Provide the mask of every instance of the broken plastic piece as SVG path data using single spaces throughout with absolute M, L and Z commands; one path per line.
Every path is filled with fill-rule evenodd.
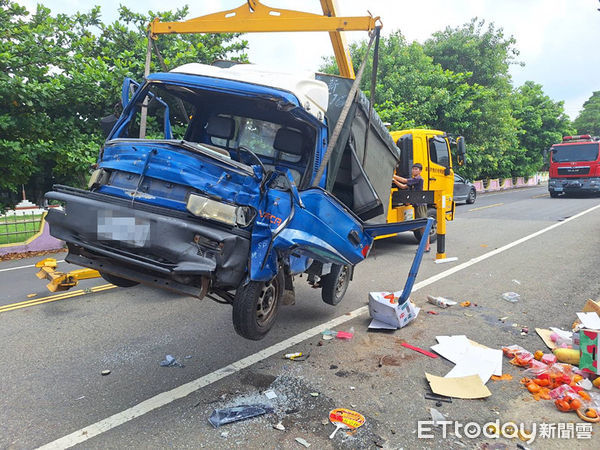
M 330 411 L 329 418 L 332 423 L 337 427 L 328 438 L 332 439 L 340 428 L 347 428 L 353 430 L 360 427 L 365 423 L 365 419 L 363 415 L 355 411 L 344 408 L 338 408 Z
M 281 421 L 274 425 L 273 424 L 273 428 L 281 431 L 285 431 L 285 428 Z
M 443 422 L 447 421 L 446 420 L 445 416 L 439 412 L 439 411 L 434 408 L 430 408 L 430 412 L 434 427 L 435 426 L 437 426 Z
M 471 302 L 469 301 L 464 301 L 460 303 L 460 306 L 464 307 L 468 307 L 471 306 Z
M 512 292 L 506 292 L 502 294 L 502 298 L 507 301 L 512 303 L 516 303 L 520 299 L 520 295 L 518 293 Z
M 440 402 L 440 401 L 448 403 L 452 403 L 452 398 L 428 392 L 428 393 L 425 394 L 425 399 L 432 400 L 436 400 L 434 401 Z
M 276 393 L 272 390 L 268 390 L 264 392 L 264 394 L 268 399 L 272 399 L 277 398 L 277 397 Z
M 338 331 L 336 335 L 336 338 L 340 339 L 349 340 L 353 338 L 354 333 L 354 329 L 352 327 L 349 332 L 342 331 Z
M 406 348 L 416 351 L 425 355 L 431 358 L 436 358 L 439 356 L 435 354 L 417 347 L 411 345 L 406 343 L 407 342 L 402 342 L 401 345 Z
M 284 359 L 289 359 L 293 361 L 302 361 L 306 360 L 309 356 L 309 354 L 305 354 L 302 352 L 297 352 L 293 353 L 289 353 L 284 355 Z
M 180 363 L 171 355 L 166 355 L 164 360 L 160 362 L 160 366 L 165 367 L 179 367 L 183 369 L 184 365 Z
M 102 370 L 101 375 L 104 376 L 108 375 L 112 372 L 109 370 Z
M 238 406 L 220 409 L 215 409 L 208 420 L 216 428 L 217 428 L 225 424 L 239 421 L 273 412 L 273 408 L 267 405 L 259 404 L 254 405 L 240 405 Z
M 433 304 L 442 308 L 446 308 L 450 306 L 456 305 L 457 302 L 447 299 L 443 297 L 435 297 L 428 295 L 427 298 L 429 303 Z
M 310 447 L 311 444 L 307 442 L 307 441 L 302 438 L 295 438 L 295 441 L 307 448 Z

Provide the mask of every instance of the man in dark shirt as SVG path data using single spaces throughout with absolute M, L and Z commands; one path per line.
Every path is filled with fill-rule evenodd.
M 412 178 L 409 179 L 393 174 L 393 182 L 399 189 L 407 189 L 415 191 L 423 191 L 424 180 L 421 176 L 422 166 L 419 162 L 412 165 Z M 427 205 L 423 203 L 414 204 L 415 218 L 427 218 Z M 428 235 L 425 252 L 430 252 L 430 247 L 429 236 Z

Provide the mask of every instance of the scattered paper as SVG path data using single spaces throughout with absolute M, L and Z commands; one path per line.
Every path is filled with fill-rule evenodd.
M 440 395 L 457 398 L 468 399 L 484 398 L 492 395 L 489 390 L 483 383 L 478 375 L 455 378 L 448 378 L 440 377 L 425 373 L 427 379 L 433 392 Z
M 539 328 L 535 328 L 536 333 L 538 334 L 548 348 L 552 350 L 556 348 L 556 347 L 555 343 L 551 340 L 550 336 L 553 332 L 551 330 Z
M 595 330 L 600 329 L 600 316 L 595 312 L 578 312 L 576 314 L 581 322 L 584 328 Z
M 430 348 L 456 365 L 445 377 L 452 378 L 478 374 L 483 383 L 487 383 L 492 375 L 502 376 L 502 351 L 498 349 L 492 349 L 470 340 L 465 335 L 459 335 L 455 336 L 437 336 L 438 343 Z
M 594 302 L 593 300 L 589 299 L 588 299 L 583 309 L 583 312 L 595 312 L 600 315 L 600 302 Z

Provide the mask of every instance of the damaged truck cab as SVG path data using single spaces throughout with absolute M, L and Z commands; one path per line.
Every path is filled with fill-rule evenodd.
M 142 282 L 200 298 L 207 297 L 233 305 L 233 324 L 239 334 L 250 339 L 262 339 L 272 326 L 280 303 L 293 301 L 293 276 L 306 272 L 309 282 L 322 289 L 322 300 L 334 306 L 343 298 L 355 265 L 367 257 L 375 235 L 423 227 L 424 220 L 398 224 L 385 224 L 391 178 L 399 152 L 378 117 L 366 105 L 364 95 L 357 95 L 321 180 L 314 180 L 328 147 L 328 140 L 353 80 L 324 75 L 299 77 L 287 74 L 263 72 L 245 64 L 226 68 L 190 63 L 170 72 L 150 75 L 142 86 L 127 79 L 123 86 L 123 111 L 110 131 L 86 190 L 57 185 L 45 196 L 64 205 L 63 210 L 51 209 L 47 217 L 52 235 L 67 242 L 69 252 L 66 261 L 98 270 L 107 281 L 126 288 Z

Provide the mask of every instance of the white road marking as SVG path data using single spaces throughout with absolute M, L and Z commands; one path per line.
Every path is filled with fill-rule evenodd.
M 171 390 L 162 393 L 148 399 L 134 406 L 58 439 L 39 448 L 44 450 L 55 449 L 67 449 L 163 406 L 188 395 L 200 389 L 278 353 L 282 352 L 292 346 L 317 335 L 326 329 L 333 328 L 368 312 L 368 306 L 363 306 L 351 312 L 314 327 L 215 371 Z M 599 204 L 557 223 L 468 261 L 431 277 L 414 285 L 413 292 L 489 258 L 503 252 L 574 220 L 599 208 Z
M 0 272 L 10 271 L 15 270 L 34 267 L 36 266 L 33 263 L 32 265 L 28 265 L 15 267 L 0 269 Z M 65 262 L 64 261 L 64 260 L 58 260 L 57 263 Z

